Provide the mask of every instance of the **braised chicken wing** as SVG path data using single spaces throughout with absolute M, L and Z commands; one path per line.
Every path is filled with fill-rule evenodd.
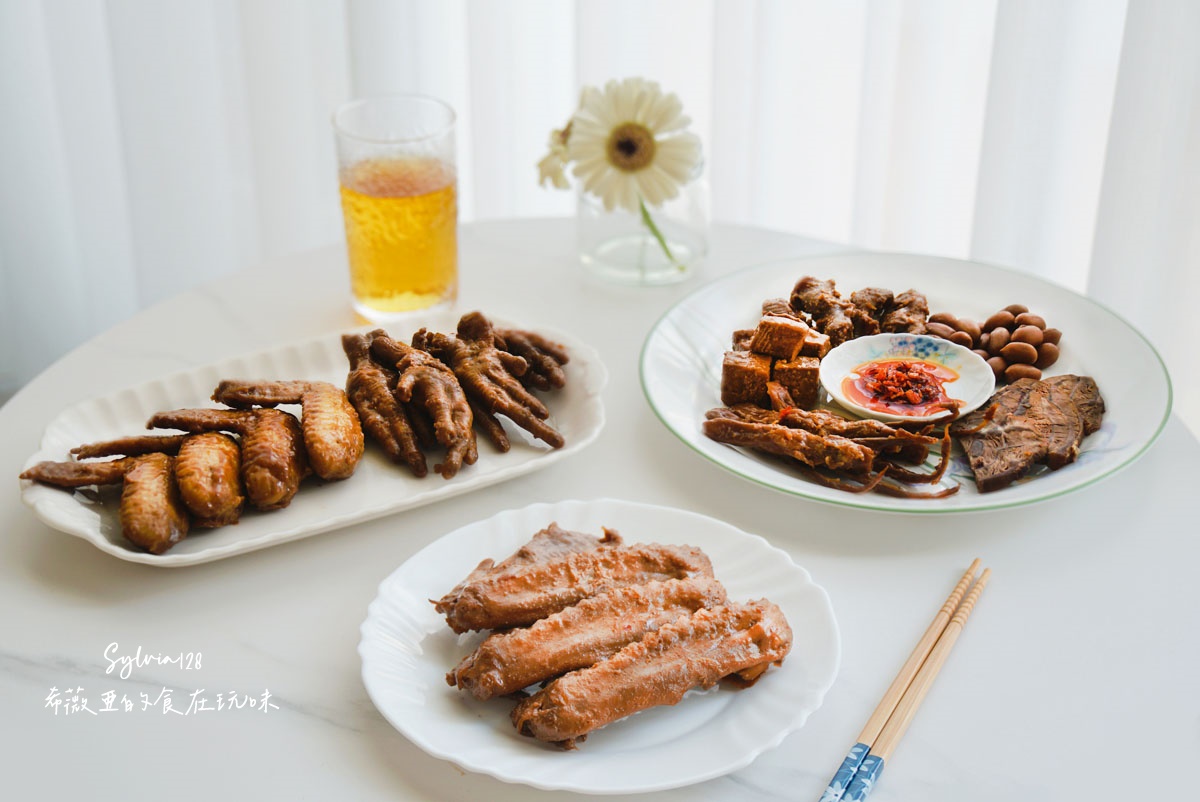
M 681 617 L 621 649 L 615 655 L 551 681 L 515 707 L 510 716 L 519 733 L 571 749 L 589 733 L 612 722 L 653 706 L 677 704 L 690 689 L 711 687 L 729 675 L 748 685 L 758 679 L 772 664 L 780 664 L 792 648 L 793 632 L 780 608 L 766 599 L 699 610 L 689 617 Z
M 229 436 L 216 431 L 197 434 L 135 436 L 82 445 L 71 450 L 71 454 L 80 459 L 119 455 L 130 457 L 153 453 L 177 455 L 173 465 L 180 496 L 193 517 L 193 527 L 212 528 L 237 523 L 245 500 L 239 476 L 241 459 L 239 444 Z M 85 463 L 93 466 L 112 463 Z
M 122 534 L 134 544 L 153 554 L 162 554 L 187 535 L 190 524 L 189 514 L 180 497 L 173 469 L 174 458 L 164 453 L 151 453 L 105 462 L 42 462 L 23 472 L 20 478 L 66 488 L 123 483 L 119 512 Z
M 161 554 L 186 536 L 189 528 L 189 515 L 180 496 L 173 467 L 175 458 L 165 454 L 149 454 L 133 458 L 134 464 L 125 474 L 119 511 L 122 533 L 131 541 L 154 554 Z
M 272 407 L 278 404 L 300 404 L 302 409 L 301 424 L 306 452 L 313 471 L 324 480 L 338 480 L 348 478 L 355 470 L 364 452 L 364 438 L 358 415 L 344 392 L 330 383 L 311 381 L 239 381 L 225 380 L 220 383 L 212 395 L 212 400 L 237 408 Z
M 186 409 L 156 413 L 146 427 L 178 429 L 195 433 L 213 431 L 235 432 L 241 435 L 241 477 L 248 498 L 254 507 L 264 510 L 283 508 L 290 504 L 302 480 L 310 471 L 299 422 L 290 414 L 270 407 L 250 410 Z

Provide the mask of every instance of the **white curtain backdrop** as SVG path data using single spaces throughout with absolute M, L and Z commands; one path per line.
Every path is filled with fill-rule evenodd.
M 270 258 L 341 240 L 330 111 L 351 96 L 411 90 L 446 98 L 459 112 L 461 219 L 574 213 L 573 196 L 537 187 L 535 167 L 550 129 L 564 123 L 583 85 L 629 75 L 652 77 L 679 94 L 705 143 L 715 217 L 873 248 L 927 252 L 1008 264 L 1093 295 L 1141 327 L 1165 355 L 1176 383 L 1178 412 L 1200 431 L 1196 358 L 1183 329 L 1200 286 L 1200 4 L 1191 0 L 574 0 L 215 0 L 184 3 L 155 0 L 5 0 L 0 5 L 0 176 L 0 399 L 77 343 L 165 296 Z

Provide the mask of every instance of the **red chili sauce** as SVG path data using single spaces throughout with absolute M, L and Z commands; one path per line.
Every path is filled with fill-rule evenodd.
M 869 410 L 904 416 L 926 416 L 941 410 L 952 409 L 958 403 L 949 397 L 942 384 L 958 380 L 958 374 L 945 366 L 915 359 L 879 359 L 859 365 L 842 383 L 842 391 L 849 400 Z

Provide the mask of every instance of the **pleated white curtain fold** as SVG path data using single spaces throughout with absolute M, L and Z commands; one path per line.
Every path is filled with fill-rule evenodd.
M 1029 267 L 1043 276 L 1080 290 L 1086 285 L 1126 10 L 1124 0 L 1074 0 L 1050 3 L 1035 0 L 1007 0 L 998 4 L 976 195 L 970 254 L 983 260 Z
M 1171 371 L 1176 390 L 1175 409 L 1195 433 L 1200 433 L 1200 360 L 1185 327 L 1196 315 L 1196 299 L 1200 297 L 1200 47 L 1200 3 L 1131 0 L 1121 55 L 1087 287 L 1089 293 L 1128 318 L 1160 349 Z
M 1183 311 L 1181 287 L 1194 291 L 1200 184 L 1200 50 L 1200 5 L 1186 0 L 850 0 L 838 3 L 784 0 L 212 0 L 202 3 L 161 3 L 154 0 L 10 0 L 0 4 L 0 100 L 7 113 L 0 156 L 0 398 L 62 352 L 148 304 L 194 285 L 274 257 L 341 239 L 330 112 L 350 96 L 418 91 L 445 99 L 457 109 L 461 218 L 572 214 L 574 196 L 537 187 L 535 168 L 549 133 L 571 114 L 581 86 L 631 74 L 652 77 L 679 94 L 704 143 L 714 217 L 868 247 L 944 254 L 1012 265 L 1095 295 L 1143 327 L 1163 350 L 1181 387 L 1181 410 L 1200 426 L 1192 357 L 1163 309 Z
M 52 359 L 94 333 L 132 314 L 138 307 L 137 279 L 127 204 L 127 182 L 120 122 L 109 77 L 113 68 L 108 41 L 107 18 L 100 3 L 19 3 L 0 4 L 0 103 L 6 111 L 0 142 L 0 357 L 0 393 L 16 388 Z

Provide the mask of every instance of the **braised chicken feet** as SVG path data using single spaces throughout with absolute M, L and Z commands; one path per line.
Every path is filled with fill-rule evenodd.
M 397 401 L 418 406 L 427 413 L 431 421 L 436 442 L 447 449 L 446 459 L 434 469 L 447 479 L 453 477 L 463 464 L 474 464 L 478 458 L 472 410 L 457 378 L 447 366 L 431 354 L 393 339 L 383 329 L 370 332 L 372 355 L 381 363 L 394 366 L 400 376 L 393 391 Z
M 546 391 L 564 388 L 567 376 L 561 367 L 569 362 L 569 355 L 563 346 L 534 332 L 516 329 L 496 329 L 495 333 L 500 338 L 497 344 L 505 351 L 523 358 L 527 364 L 527 370 L 521 378 L 523 384 L 538 390 Z
M 450 367 L 470 397 L 492 413 L 506 416 L 519 426 L 555 448 L 561 448 L 565 442 L 561 434 L 544 422 L 550 414 L 544 404 L 522 385 L 520 378 L 527 372 L 528 364 L 523 358 L 499 349 L 493 327 L 489 320 L 479 312 L 471 312 L 461 318 L 457 328 L 457 336 L 421 331 L 416 334 L 413 342 L 421 344 Z
M 405 463 L 414 476 L 423 477 L 429 473 L 425 456 L 420 447 L 412 420 L 402 404 L 396 400 L 391 390 L 389 372 L 370 357 L 371 340 L 368 336 L 347 334 L 342 337 L 343 349 L 350 363 L 350 371 L 347 378 L 346 393 L 357 412 L 366 433 L 381 446 L 392 461 Z
M 468 401 L 472 410 L 474 422 L 496 449 L 502 453 L 508 452 L 511 447 L 511 443 L 504 429 L 503 425 L 491 411 L 479 401 L 472 397 L 468 396 Z

